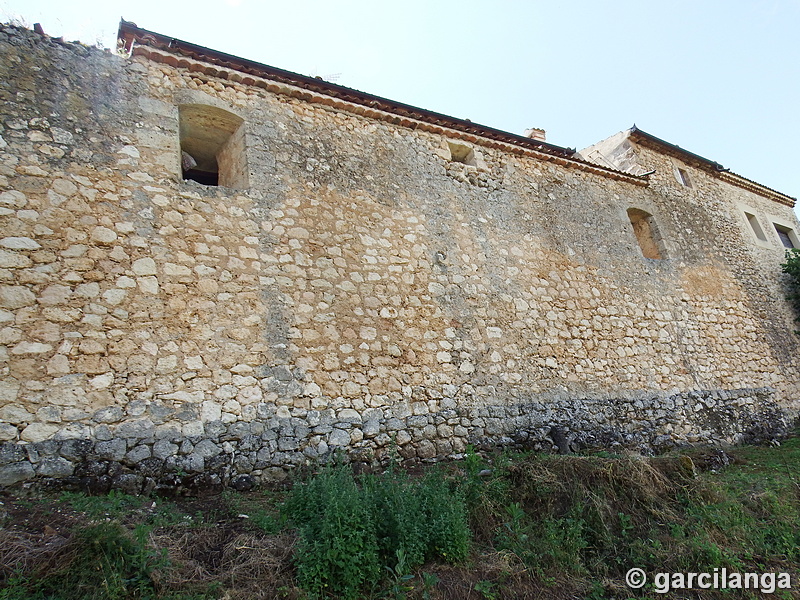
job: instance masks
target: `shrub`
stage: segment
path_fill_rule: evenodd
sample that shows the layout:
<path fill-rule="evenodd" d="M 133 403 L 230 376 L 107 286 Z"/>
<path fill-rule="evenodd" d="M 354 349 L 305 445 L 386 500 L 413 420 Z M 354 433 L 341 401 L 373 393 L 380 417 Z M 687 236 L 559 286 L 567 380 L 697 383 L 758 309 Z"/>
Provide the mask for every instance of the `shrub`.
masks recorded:
<path fill-rule="evenodd" d="M 466 558 L 469 548 L 469 531 L 466 508 L 462 497 L 450 487 L 441 475 L 432 472 L 418 480 L 410 480 L 407 475 L 391 473 L 378 477 L 367 477 L 364 482 L 365 499 L 371 506 L 371 513 L 376 516 L 377 530 L 381 559 L 385 566 L 389 566 L 398 551 L 402 551 L 407 567 L 412 568 L 430 560 L 440 559 L 449 562 L 458 562 Z"/>
<path fill-rule="evenodd" d="M 0 598 L 14 599 L 21 598 L 33 599 L 86 600 L 120 600 L 130 598 L 156 598 L 156 591 L 151 576 L 154 569 L 166 567 L 167 559 L 145 545 L 146 528 L 140 528 L 132 535 L 116 522 L 104 522 L 87 526 L 76 532 L 67 545 L 53 559 L 52 570 L 41 576 L 18 577 L 11 580 L 7 589 L 0 593 Z"/>
<path fill-rule="evenodd" d="M 301 586 L 314 593 L 330 592 L 345 598 L 356 598 L 363 586 L 376 583 L 381 570 L 378 558 L 378 547 L 373 517 L 347 467 L 338 466 L 326 469 L 305 483 L 295 486 L 286 504 L 288 516 L 298 528 L 300 539 L 296 552 L 297 575 Z"/>
<path fill-rule="evenodd" d="M 796 314 L 795 321 L 800 321 L 800 249 L 788 249 L 785 255 L 785 261 L 782 265 L 782 270 L 788 277 L 789 291 L 786 298 L 791 302 Z"/>
<path fill-rule="evenodd" d="M 468 554 L 470 537 L 464 501 L 440 474 L 430 474 L 416 481 L 405 475 L 392 472 L 379 476 L 367 476 L 357 482 L 347 466 L 328 467 L 318 475 L 294 487 L 285 507 L 287 514 L 298 530 L 301 539 L 295 552 L 299 583 L 312 593 L 330 593 L 345 598 L 358 598 L 363 589 L 377 584 L 382 572 L 388 571 L 396 575 L 400 569 L 407 572 L 429 560 L 462 561 Z"/>

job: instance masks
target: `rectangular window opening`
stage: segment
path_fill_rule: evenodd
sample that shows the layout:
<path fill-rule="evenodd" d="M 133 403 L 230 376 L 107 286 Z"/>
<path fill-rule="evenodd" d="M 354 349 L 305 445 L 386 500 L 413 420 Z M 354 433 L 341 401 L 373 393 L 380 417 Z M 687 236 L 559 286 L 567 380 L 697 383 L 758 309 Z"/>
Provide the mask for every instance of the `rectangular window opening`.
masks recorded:
<path fill-rule="evenodd" d="M 666 252 L 656 224 L 652 215 L 640 209 L 634 208 L 629 208 L 627 212 L 633 231 L 644 257 L 658 260 L 666 258 Z"/>
<path fill-rule="evenodd" d="M 218 107 L 198 104 L 185 104 L 179 106 L 180 142 L 182 175 L 184 180 L 191 180 L 206 186 L 219 186 L 243 189 L 247 187 L 248 177 L 246 155 L 244 122 L 242 118 Z"/>
<path fill-rule="evenodd" d="M 679 183 L 686 187 L 692 187 L 690 179 L 688 173 L 683 169 L 677 167 L 677 178 Z"/>
<path fill-rule="evenodd" d="M 798 241 L 794 231 L 790 228 L 776 224 L 773 224 L 775 228 L 780 240 L 784 247 L 789 248 L 795 248 L 799 247 Z"/>
<path fill-rule="evenodd" d="M 746 212 L 744 213 L 746 218 L 754 234 L 759 241 L 766 242 L 767 240 L 766 236 L 756 216 L 753 214 Z"/>

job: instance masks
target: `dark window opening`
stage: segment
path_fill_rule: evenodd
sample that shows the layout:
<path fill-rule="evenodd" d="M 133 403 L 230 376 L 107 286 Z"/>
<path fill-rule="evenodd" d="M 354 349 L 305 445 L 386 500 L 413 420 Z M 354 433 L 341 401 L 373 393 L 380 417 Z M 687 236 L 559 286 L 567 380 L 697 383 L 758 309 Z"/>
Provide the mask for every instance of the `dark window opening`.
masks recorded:
<path fill-rule="evenodd" d="M 180 124 L 180 140 L 182 176 L 184 180 L 192 180 L 203 185 L 247 188 L 248 174 L 245 149 L 244 121 L 238 116 L 219 108 L 200 104 L 187 104 L 179 106 Z"/>
<path fill-rule="evenodd" d="M 208 171 L 203 171 L 196 169 L 183 170 L 183 180 L 191 180 L 203 185 L 212 186 L 219 186 L 219 173 L 215 171 L 210 172 Z"/>
<path fill-rule="evenodd" d="M 691 184 L 688 173 L 684 169 L 678 168 L 677 170 L 679 182 L 686 187 L 691 187 Z"/>
<path fill-rule="evenodd" d="M 793 232 L 790 228 L 783 227 L 775 224 L 775 228 L 782 243 L 784 247 L 789 248 L 796 248 Z"/>

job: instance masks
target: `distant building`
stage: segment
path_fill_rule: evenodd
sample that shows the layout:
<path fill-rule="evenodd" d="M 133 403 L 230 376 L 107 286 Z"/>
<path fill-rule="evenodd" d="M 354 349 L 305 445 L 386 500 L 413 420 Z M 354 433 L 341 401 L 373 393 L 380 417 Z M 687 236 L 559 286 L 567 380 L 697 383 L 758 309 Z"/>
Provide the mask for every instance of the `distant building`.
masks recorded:
<path fill-rule="evenodd" d="M 548 144 L 543 129 L 518 136 L 218 52 L 121 22 L 119 35 L 123 57 L 10 26 L 0 28 L 0 339 L 0 485 L 57 477 L 66 485 L 141 491 L 169 485 L 247 485 L 341 449 L 364 461 L 379 460 L 395 450 L 405 459 L 428 460 L 462 454 L 468 444 L 548 448 L 554 445 L 628 447 L 650 452 L 681 444 L 734 442 L 779 434 L 797 414 L 799 345 L 780 273 L 785 247 L 800 247 L 793 199 L 633 127 L 580 152 Z"/>

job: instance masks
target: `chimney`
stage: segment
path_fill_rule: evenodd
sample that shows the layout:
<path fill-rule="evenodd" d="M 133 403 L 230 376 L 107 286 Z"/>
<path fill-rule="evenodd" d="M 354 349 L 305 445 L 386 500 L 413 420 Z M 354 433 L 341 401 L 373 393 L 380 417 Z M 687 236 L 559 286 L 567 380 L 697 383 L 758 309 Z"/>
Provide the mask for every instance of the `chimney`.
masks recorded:
<path fill-rule="evenodd" d="M 546 133 L 544 129 L 535 128 L 525 129 L 524 136 L 534 140 L 545 142 L 546 140 Z"/>

